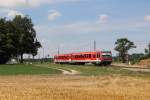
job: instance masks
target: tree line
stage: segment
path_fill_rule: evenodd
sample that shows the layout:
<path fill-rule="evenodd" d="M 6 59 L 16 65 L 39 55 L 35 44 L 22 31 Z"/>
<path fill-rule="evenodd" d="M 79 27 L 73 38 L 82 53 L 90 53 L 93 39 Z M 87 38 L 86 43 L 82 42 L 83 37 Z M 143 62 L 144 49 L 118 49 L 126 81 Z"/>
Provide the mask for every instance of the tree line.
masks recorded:
<path fill-rule="evenodd" d="M 4 64 L 8 61 L 13 57 L 14 57 L 20 58 L 20 63 L 23 63 L 23 54 L 32 54 L 33 56 L 37 55 L 38 50 L 41 46 L 40 42 L 37 40 L 36 36 L 36 32 L 34 28 L 34 23 L 33 25 L 32 20 L 29 16 L 25 16 L 23 17 L 19 15 L 16 15 L 13 19 L 9 20 L 8 20 L 5 18 L 0 18 L 0 64 Z"/>

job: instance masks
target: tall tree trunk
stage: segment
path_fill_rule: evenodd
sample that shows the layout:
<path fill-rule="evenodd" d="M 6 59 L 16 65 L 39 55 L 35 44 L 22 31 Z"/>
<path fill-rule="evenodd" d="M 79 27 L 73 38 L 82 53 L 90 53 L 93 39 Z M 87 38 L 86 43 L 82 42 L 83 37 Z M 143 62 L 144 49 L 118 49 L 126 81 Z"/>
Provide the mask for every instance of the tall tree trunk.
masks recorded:
<path fill-rule="evenodd" d="M 21 53 L 20 63 L 23 63 L 23 53 Z"/>
<path fill-rule="evenodd" d="M 126 62 L 126 58 L 125 54 L 121 54 L 121 58 L 123 64 L 124 63 Z"/>

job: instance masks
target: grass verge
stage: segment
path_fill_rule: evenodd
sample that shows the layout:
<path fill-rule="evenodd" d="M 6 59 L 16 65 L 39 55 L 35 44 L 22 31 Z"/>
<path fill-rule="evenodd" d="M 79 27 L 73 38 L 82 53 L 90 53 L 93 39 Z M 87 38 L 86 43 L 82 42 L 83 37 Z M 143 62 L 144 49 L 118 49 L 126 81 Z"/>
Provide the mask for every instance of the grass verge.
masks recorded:
<path fill-rule="evenodd" d="M 31 75 L 42 74 L 46 75 L 44 74 L 59 74 L 62 72 L 60 71 L 55 69 L 49 68 L 40 67 L 36 67 L 33 65 L 0 65 L 0 75 Z"/>

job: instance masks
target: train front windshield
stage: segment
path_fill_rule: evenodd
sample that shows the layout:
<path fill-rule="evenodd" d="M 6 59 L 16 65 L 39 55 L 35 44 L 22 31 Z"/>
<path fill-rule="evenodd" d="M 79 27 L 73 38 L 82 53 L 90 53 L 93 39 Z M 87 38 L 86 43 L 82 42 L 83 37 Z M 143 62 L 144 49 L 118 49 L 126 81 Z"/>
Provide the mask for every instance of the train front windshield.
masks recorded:
<path fill-rule="evenodd" d="M 102 55 L 103 58 L 111 58 L 113 56 L 109 55 Z"/>
<path fill-rule="evenodd" d="M 109 58 L 112 58 L 112 54 L 109 52 L 103 52 L 101 56 L 103 57 L 101 58 L 107 58 L 105 59 Z"/>

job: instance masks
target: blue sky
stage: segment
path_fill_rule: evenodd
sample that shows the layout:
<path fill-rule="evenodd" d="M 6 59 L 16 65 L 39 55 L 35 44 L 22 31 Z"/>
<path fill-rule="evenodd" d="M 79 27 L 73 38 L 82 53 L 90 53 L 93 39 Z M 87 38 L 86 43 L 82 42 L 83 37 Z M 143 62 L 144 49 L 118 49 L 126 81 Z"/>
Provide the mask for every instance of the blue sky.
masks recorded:
<path fill-rule="evenodd" d="M 6 1 L 0 0 L 2 2 L 4 2 L 0 4 L 0 16 L 3 17 L 12 18 L 16 15 L 23 15 L 21 16 L 27 15 L 31 16 L 37 32 L 37 36 L 39 40 L 43 46 L 39 51 L 38 57 L 43 57 L 43 49 L 44 47 L 44 56 L 47 56 L 49 54 L 52 56 L 57 53 L 57 49 L 60 48 L 60 52 L 63 53 L 85 51 L 89 51 L 93 50 L 93 41 L 96 40 L 97 42 L 97 50 L 111 50 L 115 56 L 117 54 L 114 50 L 115 45 L 114 44 L 117 39 L 125 37 L 129 39 L 134 42 L 137 47 L 138 48 L 130 50 L 130 53 L 135 53 L 144 52 L 144 49 L 150 41 L 150 0 L 4 0 Z"/>

